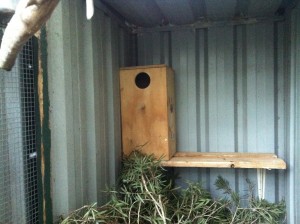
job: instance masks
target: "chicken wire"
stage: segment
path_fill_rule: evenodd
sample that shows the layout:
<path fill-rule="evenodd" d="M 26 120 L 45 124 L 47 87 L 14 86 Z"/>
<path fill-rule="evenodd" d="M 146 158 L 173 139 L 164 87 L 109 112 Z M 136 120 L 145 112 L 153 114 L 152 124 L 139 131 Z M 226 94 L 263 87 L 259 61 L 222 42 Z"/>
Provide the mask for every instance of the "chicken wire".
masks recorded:
<path fill-rule="evenodd" d="M 24 47 L 17 60 L 15 65 L 11 71 L 7 72 L 0 70 L 0 224 L 5 223 L 39 223 L 38 182 L 36 137 L 36 105 L 34 67 L 33 41 L 31 39 Z M 2 37 L 3 30 L 1 27 L 0 40 Z"/>

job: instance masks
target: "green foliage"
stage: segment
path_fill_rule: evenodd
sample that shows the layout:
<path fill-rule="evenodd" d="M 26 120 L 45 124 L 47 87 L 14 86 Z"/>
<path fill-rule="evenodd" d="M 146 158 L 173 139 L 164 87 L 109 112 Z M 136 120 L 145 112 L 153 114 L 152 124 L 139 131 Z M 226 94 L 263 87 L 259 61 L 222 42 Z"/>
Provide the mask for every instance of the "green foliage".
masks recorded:
<path fill-rule="evenodd" d="M 251 223 L 280 223 L 283 219 L 285 215 L 285 205 L 284 201 L 277 203 L 270 203 L 265 200 L 258 200 L 253 197 L 253 185 L 247 180 L 249 188 L 249 194 L 247 199 L 243 199 L 235 192 L 230 187 L 229 182 L 221 177 L 218 178 L 215 184 L 218 190 L 222 190 L 224 194 L 230 197 L 217 200 L 212 198 L 211 194 L 207 191 L 198 183 L 188 183 L 188 187 L 184 189 L 175 188 L 172 179 L 168 176 L 166 171 L 160 166 L 160 160 L 156 160 L 152 155 L 145 155 L 138 151 L 134 151 L 133 153 L 124 159 L 122 172 L 120 176 L 120 181 L 118 189 L 107 191 L 110 195 L 110 199 L 108 203 L 99 207 L 95 204 L 83 207 L 73 212 L 61 222 L 62 224 L 89 223 L 137 223 L 144 224 L 148 223 L 167 224 L 214 224 L 218 223 L 222 224 Z M 243 208 L 241 205 L 243 200 L 247 200 L 247 207 Z"/>
<path fill-rule="evenodd" d="M 160 160 L 156 160 L 152 155 L 148 156 L 145 156 L 137 150 L 124 159 L 122 172 L 120 176 L 120 188 L 118 192 L 113 192 L 111 201 L 107 205 L 110 209 L 110 216 L 115 217 L 115 221 L 118 223 L 167 223 L 168 220 L 166 216 L 167 212 L 167 206 L 169 202 L 169 195 L 172 195 L 174 190 L 171 182 L 166 179 L 165 171 L 163 169 L 160 165 Z"/>
<path fill-rule="evenodd" d="M 209 192 L 204 189 L 199 183 L 188 183 L 188 187 L 185 189 L 183 189 L 176 201 L 176 203 L 171 210 L 173 215 L 171 217 L 172 223 L 182 223 L 186 224 L 199 223 L 224 223 L 228 222 L 228 217 L 230 217 L 230 212 L 227 208 L 227 201 L 217 201 L 212 198 Z"/>
<path fill-rule="evenodd" d="M 110 222 L 106 222 L 107 216 L 105 207 L 99 208 L 97 206 L 95 202 L 94 204 L 90 205 L 83 206 L 83 207 L 79 209 L 72 212 L 67 218 L 62 221 L 61 220 L 61 224 L 70 224 L 70 223 L 74 224 L 85 223 L 83 224 L 102 223 L 108 223 Z"/>
<path fill-rule="evenodd" d="M 231 198 L 231 202 L 228 208 L 230 209 L 233 215 L 230 223 L 234 224 L 241 223 L 249 224 L 252 223 L 261 223 L 276 224 L 283 223 L 286 214 L 285 210 L 286 210 L 285 202 L 283 200 L 278 203 L 271 203 L 263 199 L 259 199 L 254 197 L 253 190 L 253 185 L 248 179 L 246 180 L 248 184 L 249 188 L 249 193 L 248 197 L 244 199 L 247 203 L 248 207 L 243 207 L 240 205 L 241 199 L 239 195 L 230 188 L 229 182 L 220 176 L 219 175 L 215 184 L 218 190 L 222 190 L 224 194 L 230 195 Z"/>

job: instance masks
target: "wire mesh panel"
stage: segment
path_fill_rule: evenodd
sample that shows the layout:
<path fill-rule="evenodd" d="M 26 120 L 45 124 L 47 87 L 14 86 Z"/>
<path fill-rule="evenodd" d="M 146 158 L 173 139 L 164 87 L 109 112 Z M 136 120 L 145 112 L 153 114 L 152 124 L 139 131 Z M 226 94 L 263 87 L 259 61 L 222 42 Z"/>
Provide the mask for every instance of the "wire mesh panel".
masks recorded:
<path fill-rule="evenodd" d="M 31 39 L 23 49 L 18 58 L 14 67 L 10 72 L 0 71 L 0 224 L 5 223 L 39 223 L 38 203 L 37 160 L 36 137 L 36 115 L 35 88 L 33 46 L 33 42 Z M 2 37 L 3 29 L 1 29 L 0 38 Z"/>

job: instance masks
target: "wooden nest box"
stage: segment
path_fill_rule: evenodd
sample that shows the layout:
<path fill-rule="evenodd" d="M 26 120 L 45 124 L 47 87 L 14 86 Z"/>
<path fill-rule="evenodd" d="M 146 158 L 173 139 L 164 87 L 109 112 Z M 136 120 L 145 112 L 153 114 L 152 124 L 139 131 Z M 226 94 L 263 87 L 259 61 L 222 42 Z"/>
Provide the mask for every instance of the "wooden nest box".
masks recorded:
<path fill-rule="evenodd" d="M 163 157 L 163 160 L 170 160 L 176 151 L 175 110 L 174 85 L 174 74 L 173 70 L 165 65 L 156 65 L 154 66 L 145 66 L 121 68 L 120 73 L 121 106 L 122 126 L 122 140 L 123 152 L 126 156 L 135 149 L 140 149 L 143 153 L 152 154 L 157 158 Z"/>

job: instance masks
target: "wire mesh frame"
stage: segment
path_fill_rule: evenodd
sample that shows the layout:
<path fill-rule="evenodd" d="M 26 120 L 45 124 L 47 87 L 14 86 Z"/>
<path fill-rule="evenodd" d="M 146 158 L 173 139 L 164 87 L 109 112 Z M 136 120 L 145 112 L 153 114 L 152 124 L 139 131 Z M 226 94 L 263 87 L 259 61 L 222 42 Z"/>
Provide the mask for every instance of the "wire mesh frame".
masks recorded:
<path fill-rule="evenodd" d="M 10 72 L 0 71 L 0 224 L 5 223 L 39 223 L 39 217 L 38 184 L 37 159 L 36 134 L 36 97 L 35 89 L 33 40 L 30 40 L 24 47 L 18 58 L 14 67 Z M 0 32 L 0 40 L 2 36 Z"/>

